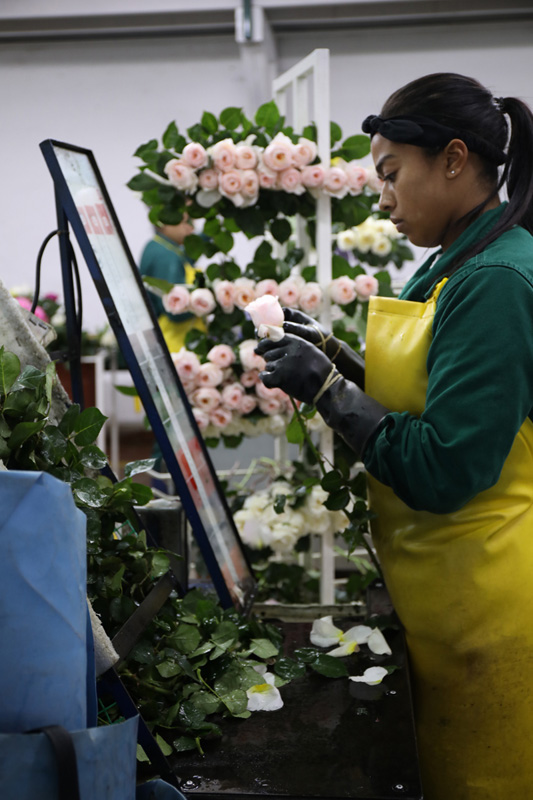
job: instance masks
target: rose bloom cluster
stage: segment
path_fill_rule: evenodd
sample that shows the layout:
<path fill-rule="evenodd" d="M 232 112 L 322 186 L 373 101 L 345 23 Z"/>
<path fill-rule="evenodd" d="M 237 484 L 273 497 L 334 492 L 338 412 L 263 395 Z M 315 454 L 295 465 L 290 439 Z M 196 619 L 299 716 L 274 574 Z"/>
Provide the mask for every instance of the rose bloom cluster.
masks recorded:
<path fill-rule="evenodd" d="M 243 310 L 253 301 L 262 296 L 271 295 L 278 298 L 281 305 L 299 309 L 310 315 L 316 315 L 320 310 L 323 299 L 323 290 L 317 282 L 307 282 L 299 275 L 292 275 L 280 283 L 273 279 L 267 279 L 257 282 L 244 277 L 239 278 L 234 281 L 222 280 L 215 281 L 212 290 L 208 288 L 200 288 L 190 291 L 183 285 L 176 285 L 163 299 L 164 308 L 169 313 L 177 314 L 189 311 L 199 316 L 205 316 L 214 311 L 217 304 L 224 313 L 230 314 L 237 308 Z"/>
<path fill-rule="evenodd" d="M 244 543 L 255 550 L 269 547 L 279 553 L 292 553 L 299 538 L 308 534 L 321 534 L 343 532 L 349 521 L 343 511 L 331 511 L 323 506 L 329 495 L 319 486 L 313 486 L 304 503 L 295 509 L 286 504 L 283 512 L 277 514 L 274 508 L 275 498 L 279 495 L 291 495 L 295 488 L 286 480 L 276 480 L 267 489 L 259 491 L 246 498 L 243 507 L 233 515 L 237 529 Z"/>
<path fill-rule="evenodd" d="M 356 250 L 360 253 L 372 253 L 378 256 L 385 257 L 391 253 L 393 241 L 402 237 L 393 222 L 389 219 L 378 219 L 370 215 L 364 222 L 359 225 L 338 233 L 336 237 L 336 242 L 339 249 L 345 252 Z"/>
<path fill-rule="evenodd" d="M 375 174 L 353 161 L 347 162 L 337 157 L 328 168 L 317 161 L 317 147 L 315 142 L 301 136 L 296 144 L 287 136 L 280 131 L 265 148 L 253 144 L 254 134 L 237 144 L 229 137 L 205 149 L 200 143 L 190 142 L 183 148 L 183 152 L 168 161 L 164 168 L 169 184 L 185 194 L 194 195 L 198 205 L 209 208 L 223 197 L 227 198 L 237 207 L 246 207 L 256 203 L 261 189 L 280 191 L 298 195 L 308 190 L 315 195 L 321 190 L 333 197 L 342 198 L 348 194 L 359 195 L 367 184 L 375 191 L 379 191 Z"/>
<path fill-rule="evenodd" d="M 279 434 L 283 432 L 293 410 L 290 398 L 281 389 L 268 389 L 259 378 L 259 373 L 265 366 L 264 358 L 255 354 L 257 340 L 244 340 L 238 346 L 238 357 L 232 348 L 225 344 L 217 344 L 208 352 L 206 360 L 203 364 L 195 353 L 183 348 L 172 356 L 175 367 L 188 398 L 198 425 L 204 436 L 235 435 L 242 433 L 253 436 L 265 433 Z M 246 417 L 255 411 L 259 411 L 266 421 L 262 424 Z"/>

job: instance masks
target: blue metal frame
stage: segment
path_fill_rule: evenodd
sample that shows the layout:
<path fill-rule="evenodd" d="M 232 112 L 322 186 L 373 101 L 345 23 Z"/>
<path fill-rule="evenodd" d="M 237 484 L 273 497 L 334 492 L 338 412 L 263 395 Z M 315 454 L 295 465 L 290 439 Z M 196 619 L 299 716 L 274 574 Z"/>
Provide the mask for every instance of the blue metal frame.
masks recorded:
<path fill-rule="evenodd" d="M 253 574 L 201 434 L 178 376 L 133 258 L 92 152 L 86 149 L 54 140 L 45 140 L 39 144 L 55 185 L 59 219 L 66 217 L 73 230 L 92 277 L 123 356 L 126 362 L 169 471 L 173 479 L 189 521 L 222 606 L 227 608 L 234 606 L 244 613 L 248 612 L 253 601 L 256 585 Z M 98 181 L 98 187 L 105 201 L 123 249 L 131 267 L 131 280 L 135 282 L 142 295 L 152 322 L 154 334 L 170 372 L 174 376 L 181 401 L 206 463 L 228 526 L 234 537 L 233 546 L 237 547 L 249 572 L 242 588 L 243 600 L 239 601 L 232 597 L 222 571 L 223 564 L 219 564 L 203 522 L 197 510 L 149 388 L 91 244 L 55 152 L 56 146 L 87 157 Z M 67 252 L 63 245 L 62 254 Z"/>

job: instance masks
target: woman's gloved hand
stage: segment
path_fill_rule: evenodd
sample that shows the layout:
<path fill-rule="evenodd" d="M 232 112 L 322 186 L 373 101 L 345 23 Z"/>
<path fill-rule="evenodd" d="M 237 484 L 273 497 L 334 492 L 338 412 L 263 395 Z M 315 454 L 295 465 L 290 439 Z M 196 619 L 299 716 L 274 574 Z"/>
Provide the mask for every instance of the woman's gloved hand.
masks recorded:
<path fill-rule="evenodd" d="M 267 388 L 280 388 L 291 396 L 299 400 L 310 404 L 314 403 L 316 397 L 330 376 L 339 375 L 326 354 L 307 341 L 297 336 L 287 333 L 281 340 L 275 341 L 266 338 L 261 340 L 255 350 L 257 354 L 262 356 L 266 362 L 265 370 L 259 376 Z"/>
<path fill-rule="evenodd" d="M 363 358 L 345 343 L 338 339 L 334 335 L 315 320 L 301 311 L 289 308 L 283 308 L 285 319 L 283 326 L 285 332 L 299 337 L 311 343 L 322 350 L 337 367 L 340 373 L 363 389 L 364 387 L 365 362 Z"/>

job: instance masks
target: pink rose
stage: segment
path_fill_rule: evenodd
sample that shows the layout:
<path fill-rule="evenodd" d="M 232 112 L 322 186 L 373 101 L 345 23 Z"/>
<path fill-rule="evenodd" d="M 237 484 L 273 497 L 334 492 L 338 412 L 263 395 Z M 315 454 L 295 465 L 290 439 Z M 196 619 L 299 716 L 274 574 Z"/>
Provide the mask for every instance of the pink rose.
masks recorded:
<path fill-rule="evenodd" d="M 255 299 L 255 282 L 252 280 L 247 278 L 241 277 L 234 282 L 234 289 L 235 293 L 234 296 L 235 304 L 241 309 L 245 309 L 247 305 Z"/>
<path fill-rule="evenodd" d="M 215 387 L 222 383 L 223 379 L 223 370 L 218 366 L 210 362 L 205 363 L 200 365 L 196 378 L 198 386 Z"/>
<path fill-rule="evenodd" d="M 250 388 L 257 384 L 259 380 L 259 369 L 252 369 L 247 371 L 246 371 L 241 374 L 240 381 L 245 388 Z"/>
<path fill-rule="evenodd" d="M 197 355 L 183 347 L 179 351 L 171 354 L 173 362 L 179 377 L 183 384 L 188 383 L 192 383 L 198 374 L 200 367 L 200 362 Z"/>
<path fill-rule="evenodd" d="M 165 165 L 164 170 L 171 184 L 179 190 L 190 194 L 196 190 L 198 182 L 198 178 L 193 169 L 181 160 L 176 159 L 172 159 Z"/>
<path fill-rule="evenodd" d="M 276 387 L 274 388 L 268 388 L 259 380 L 255 387 L 255 391 L 257 395 L 260 399 L 277 399 L 281 404 L 288 396 L 280 389 Z"/>
<path fill-rule="evenodd" d="M 205 166 L 208 160 L 208 156 L 204 147 L 200 143 L 192 142 L 184 147 L 182 154 L 182 159 L 186 164 L 194 169 L 199 169 Z"/>
<path fill-rule="evenodd" d="M 300 293 L 299 304 L 300 309 L 306 313 L 311 314 L 317 312 L 321 305 L 323 297 L 323 291 L 319 284 L 315 282 L 307 282 Z"/>
<path fill-rule="evenodd" d="M 278 297 L 279 289 L 277 281 L 273 279 L 265 279 L 259 282 L 258 282 L 255 288 L 255 293 L 257 298 L 261 297 L 267 294 L 272 295 Z"/>
<path fill-rule="evenodd" d="M 238 409 L 245 393 L 244 387 L 239 383 L 234 382 L 224 387 L 221 393 L 223 405 L 230 409 Z"/>
<path fill-rule="evenodd" d="M 325 171 L 321 164 L 318 164 L 304 167 L 301 171 L 302 183 L 305 187 L 312 188 L 320 188 L 323 184 L 325 175 Z"/>
<path fill-rule="evenodd" d="M 235 163 L 237 168 L 243 170 L 252 170 L 257 166 L 258 160 L 256 150 L 251 146 L 243 144 L 237 144 L 235 151 Z"/>
<path fill-rule="evenodd" d="M 293 167 L 287 168 L 289 169 L 284 170 L 279 173 L 279 187 L 288 193 L 299 195 L 305 191 L 305 188 L 302 184 L 302 180 L 300 171 Z"/>
<path fill-rule="evenodd" d="M 208 151 L 212 158 L 215 168 L 224 172 L 231 169 L 235 166 L 236 154 L 236 146 L 232 139 L 228 138 L 215 143 Z"/>
<path fill-rule="evenodd" d="M 225 313 L 232 313 L 234 309 L 235 288 L 233 282 L 226 280 L 220 280 L 215 282 L 214 287 L 215 298 Z"/>
<path fill-rule="evenodd" d="M 212 168 L 208 168 L 200 172 L 198 176 L 199 184 L 202 189 L 211 190 L 218 188 L 218 172 Z"/>
<path fill-rule="evenodd" d="M 215 427 L 222 428 L 226 427 L 232 421 L 233 415 L 231 410 L 227 409 L 222 406 L 218 406 L 209 414 L 210 421 Z"/>
<path fill-rule="evenodd" d="M 349 193 L 353 196 L 360 195 L 368 179 L 367 169 L 353 162 L 349 162 L 344 168 L 346 176 Z"/>
<path fill-rule="evenodd" d="M 263 358 L 255 353 L 254 351 L 258 343 L 256 340 L 245 340 L 239 344 L 239 356 L 242 367 L 246 371 L 257 370 L 262 371 L 265 366 L 265 362 Z"/>
<path fill-rule="evenodd" d="M 354 280 L 354 286 L 358 299 L 362 301 L 366 301 L 373 295 L 377 295 L 379 290 L 379 285 L 378 280 L 373 276 L 360 274 Z"/>
<path fill-rule="evenodd" d="M 326 171 L 323 187 L 327 194 L 339 198 L 343 198 L 348 192 L 346 172 L 340 167 L 331 167 Z"/>
<path fill-rule="evenodd" d="M 267 146 L 263 153 L 263 162 L 266 167 L 277 172 L 293 166 L 294 162 L 294 146 L 290 138 L 280 132 L 274 138 Z"/>
<path fill-rule="evenodd" d="M 280 413 L 282 406 L 280 400 L 273 397 L 268 399 L 260 399 L 258 403 L 259 408 L 265 415 L 272 416 Z"/>
<path fill-rule="evenodd" d="M 339 305 L 345 305 L 356 299 L 356 292 L 353 279 L 349 278 L 348 276 L 344 275 L 332 281 L 329 287 L 329 293 L 333 302 Z"/>
<path fill-rule="evenodd" d="M 274 189 L 277 184 L 277 175 L 272 171 L 261 166 L 257 171 L 259 183 L 259 187 L 266 189 Z"/>
<path fill-rule="evenodd" d="M 213 311 L 216 304 L 215 299 L 211 291 L 206 288 L 196 288 L 190 294 L 190 308 L 193 313 L 198 316 L 205 316 Z"/>
<path fill-rule="evenodd" d="M 296 307 L 298 304 L 300 295 L 305 281 L 297 276 L 293 276 L 286 279 L 279 284 L 279 298 L 282 305 L 292 307 Z"/>
<path fill-rule="evenodd" d="M 297 166 L 302 167 L 310 164 L 317 156 L 317 147 L 316 143 L 306 138 L 302 137 L 294 147 L 294 162 Z"/>
<path fill-rule="evenodd" d="M 206 386 L 199 388 L 191 395 L 192 404 L 204 412 L 204 413 L 209 414 L 217 407 L 218 407 L 221 401 L 221 396 L 219 391 L 213 387 Z"/>
<path fill-rule="evenodd" d="M 229 366 L 235 362 L 236 357 L 231 347 L 225 344 L 219 344 L 211 348 L 207 355 L 208 360 L 223 369 Z"/>
<path fill-rule="evenodd" d="M 177 284 L 173 287 L 168 294 L 164 295 L 162 299 L 163 306 L 167 313 L 175 314 L 179 314 L 189 309 L 190 305 L 190 295 L 188 290 L 185 286 Z"/>
<path fill-rule="evenodd" d="M 227 196 L 230 195 L 234 195 L 238 193 L 242 190 L 243 184 L 242 172 L 240 170 L 232 169 L 227 170 L 227 171 L 220 173 L 218 177 L 219 183 L 219 189 L 221 193 Z"/>
<path fill-rule="evenodd" d="M 192 407 L 192 412 L 198 426 L 201 431 L 206 429 L 209 424 L 209 417 L 207 413 L 201 409 L 196 407 Z"/>
<path fill-rule="evenodd" d="M 237 410 L 240 414 L 245 415 L 250 413 L 257 407 L 258 399 L 249 394 L 243 394 L 240 404 Z"/>
<path fill-rule="evenodd" d="M 284 321 L 284 314 L 277 298 L 269 294 L 265 294 L 252 302 L 244 309 L 250 316 L 255 327 L 257 328 L 261 325 L 271 325 L 281 327 Z"/>
<path fill-rule="evenodd" d="M 254 198 L 257 196 L 259 189 L 259 180 L 256 171 L 251 169 L 247 169 L 242 172 L 242 193 L 245 197 Z"/>

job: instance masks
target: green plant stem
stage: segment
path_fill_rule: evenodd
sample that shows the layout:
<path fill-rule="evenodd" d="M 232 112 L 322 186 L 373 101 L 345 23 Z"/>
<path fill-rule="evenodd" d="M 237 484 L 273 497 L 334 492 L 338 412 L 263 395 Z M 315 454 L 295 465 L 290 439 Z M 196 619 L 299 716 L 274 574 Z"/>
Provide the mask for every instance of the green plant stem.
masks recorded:
<path fill-rule="evenodd" d="M 324 466 L 322 457 L 312 441 L 299 410 L 293 398 L 291 396 L 290 400 L 305 440 L 313 453 L 316 459 L 323 476 L 326 474 L 326 470 Z"/>

